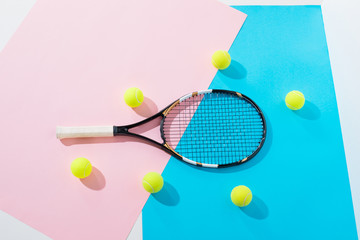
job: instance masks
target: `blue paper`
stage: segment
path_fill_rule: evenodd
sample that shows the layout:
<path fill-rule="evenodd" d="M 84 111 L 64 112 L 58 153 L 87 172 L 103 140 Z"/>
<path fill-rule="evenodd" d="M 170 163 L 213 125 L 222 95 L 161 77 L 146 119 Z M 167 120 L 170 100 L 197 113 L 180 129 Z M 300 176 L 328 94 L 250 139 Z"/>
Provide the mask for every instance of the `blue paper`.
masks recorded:
<path fill-rule="evenodd" d="M 255 158 L 244 164 L 226 169 L 207 169 L 191 166 L 172 157 L 162 174 L 166 182 L 163 190 L 150 196 L 143 210 L 143 240 L 227 239 L 357 239 L 356 227 L 337 106 L 320 6 L 242 6 L 235 8 L 248 14 L 248 18 L 229 51 L 233 61 L 228 69 L 217 73 L 209 88 L 216 88 L 233 90 L 243 93 L 254 100 L 265 114 L 268 132 L 264 147 Z M 244 208 L 239 208 L 232 204 L 230 197 L 231 189 L 238 185 L 246 185 L 252 190 L 254 197 L 250 205 Z M 304 108 L 298 111 L 292 111 L 287 108 L 284 101 L 286 94 L 292 90 L 301 90 L 307 99 Z"/>

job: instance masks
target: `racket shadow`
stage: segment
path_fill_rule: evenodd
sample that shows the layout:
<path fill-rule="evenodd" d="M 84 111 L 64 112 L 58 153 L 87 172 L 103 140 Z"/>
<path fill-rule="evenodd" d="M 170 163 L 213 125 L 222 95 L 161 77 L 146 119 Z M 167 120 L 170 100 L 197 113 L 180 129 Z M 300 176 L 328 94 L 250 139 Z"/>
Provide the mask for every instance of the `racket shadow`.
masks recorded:
<path fill-rule="evenodd" d="M 273 138 L 273 131 L 270 120 L 268 118 L 266 114 L 264 114 L 265 119 L 266 123 L 266 138 L 263 146 L 257 154 L 251 159 L 246 162 L 242 163 L 242 164 L 229 167 L 221 168 L 211 168 L 199 167 L 191 165 L 189 166 L 203 171 L 218 173 L 229 173 L 247 170 L 248 169 L 254 166 L 260 162 L 265 158 L 269 151 L 271 147 Z"/>

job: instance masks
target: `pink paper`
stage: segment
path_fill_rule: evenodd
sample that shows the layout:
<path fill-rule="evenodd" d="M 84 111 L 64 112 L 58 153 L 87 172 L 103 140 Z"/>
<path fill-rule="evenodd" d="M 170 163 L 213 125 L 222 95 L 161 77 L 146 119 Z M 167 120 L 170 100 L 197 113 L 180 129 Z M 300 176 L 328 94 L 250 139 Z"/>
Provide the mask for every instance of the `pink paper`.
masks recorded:
<path fill-rule="evenodd" d="M 148 197 L 141 184 L 142 177 L 149 171 L 162 171 L 169 158 L 168 154 L 152 146 L 131 138 L 101 139 L 81 141 L 58 141 L 55 136 L 55 126 L 60 125 L 122 125 L 143 119 L 156 112 L 186 93 L 207 88 L 216 72 L 210 61 L 211 55 L 216 50 L 229 48 L 247 16 L 214 0 L 160 0 L 156 1 L 80 0 L 69 0 L 55 1 L 39 0 L 13 38 L 0 55 L 0 100 L 2 135 L 0 139 L 1 151 L 0 184 L 0 209 L 10 214 L 54 239 L 125 239 Z M 88 179 L 80 180 L 71 175 L 70 162 L 77 157 L 86 157 L 93 163 L 94 171 Z M 127 88 L 135 86 L 140 87 L 146 97 L 144 105 L 134 110 L 126 106 L 123 100 L 123 94 Z M 142 130 L 151 138 L 160 139 L 158 130 L 151 125 Z"/>

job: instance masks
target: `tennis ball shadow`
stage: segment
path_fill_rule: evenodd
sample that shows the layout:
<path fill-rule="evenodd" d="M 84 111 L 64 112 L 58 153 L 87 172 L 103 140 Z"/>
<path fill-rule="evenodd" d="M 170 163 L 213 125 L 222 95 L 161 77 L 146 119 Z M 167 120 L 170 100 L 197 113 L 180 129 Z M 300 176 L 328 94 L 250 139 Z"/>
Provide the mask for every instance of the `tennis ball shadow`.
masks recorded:
<path fill-rule="evenodd" d="M 154 101 L 146 97 L 144 97 L 144 101 L 142 103 L 139 107 L 132 108 L 134 112 L 143 117 L 150 117 L 157 113 L 158 112 L 158 108 Z"/>
<path fill-rule="evenodd" d="M 87 177 L 79 180 L 83 183 L 81 184 L 85 185 L 87 188 L 98 191 L 103 189 L 106 185 L 106 181 L 104 176 L 100 170 L 93 166 L 91 174 Z"/>
<path fill-rule="evenodd" d="M 165 181 L 164 184 L 163 189 L 157 193 L 152 194 L 153 198 L 158 201 L 158 202 L 168 206 L 175 206 L 179 203 L 180 199 L 180 197 L 176 189 L 169 183 Z"/>
<path fill-rule="evenodd" d="M 306 99 L 304 106 L 300 110 L 294 111 L 294 113 L 301 117 L 305 119 L 311 120 L 315 120 L 320 118 L 321 114 L 321 112 L 317 106 L 311 102 L 307 100 Z"/>
<path fill-rule="evenodd" d="M 267 206 L 264 201 L 263 201 L 259 198 L 257 196 L 253 196 L 252 202 L 247 206 L 245 207 L 239 207 L 240 210 L 244 213 L 250 217 L 261 220 L 267 218 L 269 214 L 269 210 Z"/>
<path fill-rule="evenodd" d="M 223 70 L 220 70 L 221 73 L 226 76 L 233 79 L 242 79 L 246 77 L 247 75 L 247 71 L 243 65 L 242 65 L 238 62 L 234 60 L 232 60 L 230 66 L 227 68 Z"/>

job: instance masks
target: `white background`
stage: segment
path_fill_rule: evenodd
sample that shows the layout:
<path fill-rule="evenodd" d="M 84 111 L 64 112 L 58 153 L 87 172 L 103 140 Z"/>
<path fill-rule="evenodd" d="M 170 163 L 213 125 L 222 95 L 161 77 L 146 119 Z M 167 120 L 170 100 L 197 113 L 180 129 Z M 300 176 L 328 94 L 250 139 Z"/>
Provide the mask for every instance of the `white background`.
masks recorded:
<path fill-rule="evenodd" d="M 322 4 L 323 13 L 333 75 L 339 111 L 347 161 L 358 232 L 360 231 L 360 146 L 356 146 L 360 143 L 360 99 L 358 95 L 360 84 L 360 18 L 359 13 L 360 1 L 356 0 L 249 0 L 220 0 L 228 5 L 317 5 Z M 36 1 L 37 0 L 0 0 L 0 51 L 2 50 Z M 31 240 L 33 239 L 40 240 L 51 239 L 5 213 L 0 211 L 0 239 L 7 240 Z M 140 215 L 128 239 L 135 240 L 142 239 L 142 223 Z M 328 196 L 339 198 L 339 204 L 341 204 L 341 196 Z"/>

